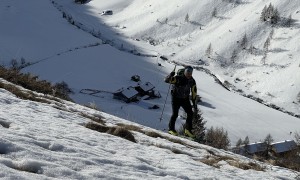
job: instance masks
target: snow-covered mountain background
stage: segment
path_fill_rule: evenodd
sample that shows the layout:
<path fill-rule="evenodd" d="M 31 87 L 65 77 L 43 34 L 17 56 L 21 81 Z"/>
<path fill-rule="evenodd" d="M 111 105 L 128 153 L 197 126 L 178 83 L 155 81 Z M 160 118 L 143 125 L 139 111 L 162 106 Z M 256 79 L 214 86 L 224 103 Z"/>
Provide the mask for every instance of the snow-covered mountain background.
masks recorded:
<path fill-rule="evenodd" d="M 269 132 L 276 142 L 294 138 L 295 133 L 300 131 L 300 106 L 299 102 L 300 82 L 299 37 L 300 1 L 265 0 L 231 1 L 214 0 L 210 1 L 176 0 L 169 1 L 145 0 L 91 0 L 84 4 L 78 4 L 71 0 L 2 0 L 0 4 L 0 64 L 9 68 L 13 59 L 32 64 L 21 71 L 29 72 L 53 83 L 65 81 L 75 93 L 71 97 L 77 104 L 59 101 L 46 104 L 19 99 L 4 89 L 0 89 L 0 125 L 0 154 L 1 178 L 12 179 L 45 179 L 49 178 L 88 179 L 100 178 L 113 179 L 171 179 L 201 179 L 205 178 L 220 179 L 296 179 L 300 176 L 295 172 L 281 168 L 259 163 L 237 155 L 181 139 L 185 145 L 171 142 L 165 139 L 174 138 L 162 132 L 166 130 L 171 112 L 169 95 L 161 121 L 162 110 L 168 93 L 169 85 L 163 82 L 163 78 L 173 70 L 174 63 L 191 65 L 198 69 L 193 74 L 198 86 L 198 93 L 202 98 L 202 102 L 198 104 L 207 127 L 223 127 L 227 132 L 233 146 L 238 139 L 248 136 L 251 143 L 264 139 Z M 142 82 L 151 82 L 160 93 L 162 98 L 128 104 L 112 98 L 111 93 L 98 93 L 99 97 L 82 94 L 79 90 L 87 88 L 113 92 L 123 87 L 133 86 L 138 84 L 130 80 L 131 75 L 140 75 Z M 84 114 L 103 118 L 107 126 L 118 126 L 124 124 L 137 126 L 146 131 L 153 131 L 169 138 L 151 138 L 140 132 L 134 131 L 135 143 L 107 134 L 95 132 L 84 127 L 90 120 Z M 260 21 L 261 10 L 270 3 L 278 9 L 282 20 L 276 25 Z M 272 104 L 281 107 L 281 112 L 245 97 L 247 95 L 262 99 L 265 104 Z M 262 167 L 260 170 L 246 170 L 239 166 L 245 165 Z M 242 50 L 240 43 L 245 34 L 248 41 L 246 49 Z M 267 53 L 264 53 L 264 43 L 272 35 Z M 101 112 L 89 109 L 78 104 L 96 106 Z M 291 16 L 293 23 L 288 27 L 283 23 Z M 113 15 L 100 15 L 105 10 L 113 10 Z M 185 121 L 179 117 L 177 123 L 177 129 Z M 158 105 L 161 109 L 147 109 L 154 105 Z M 224 84 L 228 89 L 217 83 L 215 77 Z M 211 43 L 211 50 L 208 56 L 207 49 Z M 236 54 L 233 62 L 232 55 L 235 50 Z M 261 61 L 266 54 L 265 62 Z M 211 16 L 215 9 L 215 16 Z M 1 79 L 1 83 L 7 83 Z"/>
<path fill-rule="evenodd" d="M 207 126 L 222 127 L 227 130 L 231 141 L 233 145 L 240 138 L 249 137 L 251 142 L 261 141 L 269 132 L 276 141 L 292 139 L 295 132 L 299 131 L 300 119 L 283 112 L 272 109 L 248 98 L 243 97 L 238 92 L 263 99 L 267 103 L 273 104 L 295 115 L 300 115 L 299 97 L 300 83 L 299 37 L 300 1 L 265 0 L 261 1 L 255 0 L 227 2 L 219 0 L 207 1 L 180 0 L 164 1 L 112 0 L 108 2 L 100 0 L 89 1 L 85 4 L 78 4 L 71 0 L 45 0 L 37 1 L 5 0 L 0 2 L 0 20 L 1 24 L 0 33 L 0 60 L 2 65 L 9 66 L 12 59 L 25 61 L 33 64 L 23 69 L 22 72 L 29 72 L 54 83 L 64 81 L 72 88 L 75 93 L 72 97 L 78 104 L 96 104 L 99 109 L 107 113 L 150 127 L 160 130 L 165 130 L 171 113 L 170 98 L 168 98 L 162 121 L 160 121 L 161 112 L 168 92 L 168 84 L 163 83 L 163 78 L 174 69 L 174 65 L 170 61 L 205 68 L 230 87 L 238 91 L 229 91 L 215 81 L 213 77 L 203 71 L 195 71 L 194 75 L 202 101 L 199 105 Z M 137 84 L 129 79 L 136 74 L 140 75 L 143 82 L 151 82 L 161 94 L 163 98 L 148 101 L 144 100 L 134 104 L 127 104 L 113 99 L 111 94 L 104 93 L 97 97 L 87 95 L 79 93 L 81 89 L 87 88 L 113 92 L 121 88 Z M 286 19 L 291 15 L 293 23 L 289 28 L 280 23 L 274 26 L 260 20 L 261 10 L 270 3 L 279 10 L 282 19 Z M 262 63 L 264 43 L 272 31 L 274 32 L 270 41 L 270 45 L 266 60 Z M 247 35 L 248 43 L 246 50 L 242 50 L 239 46 L 243 36 Z M 113 10 L 113 15 L 101 16 L 102 10 Z M 212 48 L 210 58 L 205 54 L 210 43 Z M 158 105 L 162 108 L 155 110 L 149 110 L 148 106 Z M 237 54 L 234 64 L 231 59 L 234 49 Z M 250 46 L 255 47 L 255 54 L 248 53 Z M 177 124 L 178 129 L 184 120 L 179 118 Z M 212 14 L 215 8 L 218 10 L 214 18 Z M 162 60 L 161 56 L 166 57 L 168 61 Z"/>

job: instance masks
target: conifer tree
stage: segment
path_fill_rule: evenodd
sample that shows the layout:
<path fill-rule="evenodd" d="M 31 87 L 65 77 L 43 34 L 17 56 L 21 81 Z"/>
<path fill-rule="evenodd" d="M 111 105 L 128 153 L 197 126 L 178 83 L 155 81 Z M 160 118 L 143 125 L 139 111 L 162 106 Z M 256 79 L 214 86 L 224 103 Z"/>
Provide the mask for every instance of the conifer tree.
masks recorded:
<path fill-rule="evenodd" d="M 290 14 L 285 24 L 287 27 L 291 27 L 292 25 L 293 20 L 291 15 Z"/>
<path fill-rule="evenodd" d="M 266 21 L 267 20 L 266 16 L 267 18 L 267 6 L 265 6 L 262 11 L 261 13 L 260 20 L 262 21 Z"/>
<path fill-rule="evenodd" d="M 210 43 L 208 47 L 205 52 L 207 57 L 210 58 L 211 58 L 212 51 L 213 51 L 211 43 Z"/>
<path fill-rule="evenodd" d="M 246 49 L 248 44 L 248 39 L 246 33 L 245 33 L 241 41 L 241 45 L 242 49 Z"/>
<path fill-rule="evenodd" d="M 267 56 L 267 52 L 265 51 L 261 61 L 264 66 L 266 63 Z"/>
<path fill-rule="evenodd" d="M 270 40 L 271 39 L 273 39 L 274 33 L 274 29 L 273 27 L 269 35 Z"/>
<path fill-rule="evenodd" d="M 234 49 L 231 55 L 231 59 L 230 57 L 232 63 L 236 63 L 235 62 L 237 58 L 238 53 L 236 49 Z"/>
<path fill-rule="evenodd" d="M 249 48 L 249 50 L 250 54 L 254 54 L 255 56 L 255 48 L 252 43 Z"/>
<path fill-rule="evenodd" d="M 280 15 L 278 10 L 276 9 L 274 9 L 273 14 L 271 17 L 271 24 L 277 24 L 280 20 Z"/>
<path fill-rule="evenodd" d="M 270 38 L 269 36 L 265 42 L 263 47 L 265 52 L 268 52 L 270 44 Z"/>
<path fill-rule="evenodd" d="M 249 145 L 250 141 L 248 136 L 246 136 L 243 142 L 243 143 L 245 146 Z"/>
<path fill-rule="evenodd" d="M 270 3 L 267 9 L 266 14 L 267 19 L 269 19 L 273 16 L 274 10 L 274 6 Z"/>
<path fill-rule="evenodd" d="M 236 147 L 240 147 L 243 143 L 242 139 L 240 137 L 239 139 L 236 143 Z"/>
<path fill-rule="evenodd" d="M 274 140 L 272 136 L 270 135 L 272 134 L 269 134 L 265 137 L 264 142 L 265 143 L 270 146 L 271 144 L 272 142 L 273 144 Z"/>
<path fill-rule="evenodd" d="M 205 129 L 206 120 L 205 122 L 202 116 L 202 113 L 200 109 L 195 109 L 194 111 L 193 118 L 193 122 L 192 120 L 193 126 L 193 132 L 196 137 L 196 141 L 200 143 L 203 143 L 204 142 L 205 132 L 206 127 Z"/>
<path fill-rule="evenodd" d="M 267 21 L 271 23 L 272 24 L 277 24 L 280 20 L 280 16 L 279 12 L 277 8 L 273 8 L 275 7 L 270 3 L 268 7 L 266 5 L 263 9 L 261 13 L 260 20 L 263 21 Z"/>
<path fill-rule="evenodd" d="M 186 14 L 185 18 L 185 22 L 189 22 L 190 21 L 189 18 L 189 14 Z"/>
<path fill-rule="evenodd" d="M 212 17 L 216 17 L 217 15 L 217 8 L 214 8 L 212 13 Z"/>
<path fill-rule="evenodd" d="M 271 145 L 274 141 L 273 137 L 270 135 L 272 134 L 268 134 L 264 140 L 264 142 L 266 146 L 266 156 L 268 159 L 269 155 L 268 153 L 271 149 Z"/>

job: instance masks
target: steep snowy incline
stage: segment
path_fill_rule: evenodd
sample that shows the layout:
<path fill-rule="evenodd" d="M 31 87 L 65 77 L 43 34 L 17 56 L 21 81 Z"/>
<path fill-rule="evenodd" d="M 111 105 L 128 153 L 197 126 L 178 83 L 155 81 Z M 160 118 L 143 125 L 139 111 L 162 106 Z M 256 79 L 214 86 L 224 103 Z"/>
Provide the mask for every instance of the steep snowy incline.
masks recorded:
<path fill-rule="evenodd" d="M 150 132 L 155 132 L 170 138 L 171 136 L 113 116 L 69 102 L 48 100 L 53 103 L 47 104 L 20 99 L 6 90 L 0 88 L 0 136 L 0 165 L 1 169 L 0 177 L 8 179 L 104 179 L 188 179 L 201 179 L 205 178 L 222 179 L 291 179 L 299 177 L 297 173 L 281 168 L 259 163 L 237 155 L 181 139 L 176 140 L 182 144 L 172 142 L 163 138 L 153 138 L 141 133 L 132 131 L 137 143 L 132 142 L 113 135 L 97 132 L 84 127 L 91 119 L 86 118 L 94 116 L 100 117 L 107 126 L 116 126 L 121 123 L 130 126 L 135 126 Z M 217 168 L 204 163 L 207 157 L 214 158 L 224 158 L 216 164 Z M 245 170 L 235 167 L 239 164 L 258 169 Z M 42 94 L 34 94 L 46 98 Z M 8 83 L 1 79 L 1 83 Z M 61 110 L 56 109 L 59 106 Z"/>

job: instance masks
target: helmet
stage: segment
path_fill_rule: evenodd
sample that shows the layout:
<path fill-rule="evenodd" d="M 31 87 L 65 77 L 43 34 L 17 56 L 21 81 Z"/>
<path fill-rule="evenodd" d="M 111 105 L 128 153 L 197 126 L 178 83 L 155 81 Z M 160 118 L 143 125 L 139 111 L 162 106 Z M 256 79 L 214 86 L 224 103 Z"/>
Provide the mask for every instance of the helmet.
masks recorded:
<path fill-rule="evenodd" d="M 189 73 L 192 74 L 193 70 L 194 69 L 190 66 L 186 66 L 188 67 L 185 67 L 185 73 Z"/>

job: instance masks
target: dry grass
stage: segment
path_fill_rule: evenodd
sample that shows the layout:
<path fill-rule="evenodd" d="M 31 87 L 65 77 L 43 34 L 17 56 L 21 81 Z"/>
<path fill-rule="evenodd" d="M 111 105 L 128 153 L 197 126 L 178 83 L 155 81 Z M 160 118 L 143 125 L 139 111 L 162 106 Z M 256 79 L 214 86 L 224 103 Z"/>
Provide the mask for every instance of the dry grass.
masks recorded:
<path fill-rule="evenodd" d="M 156 132 L 152 131 L 147 131 L 142 129 L 141 127 L 129 124 L 118 123 L 117 126 L 122 127 L 130 131 L 134 131 L 142 133 L 150 137 L 156 138 L 160 137 L 159 138 L 167 139 L 169 140 L 168 138 Z M 170 139 L 170 141 L 171 141 L 174 142 L 172 141 L 176 142 L 176 140 L 174 139 Z"/>
<path fill-rule="evenodd" d="M 112 135 L 117 136 L 130 141 L 136 143 L 136 141 L 132 133 L 128 130 L 122 127 L 108 127 L 104 125 L 98 124 L 91 122 L 90 122 L 86 124 L 85 127 L 90 129 L 93 130 L 103 133 L 107 133 Z"/>
<path fill-rule="evenodd" d="M 38 102 L 50 104 L 50 102 L 48 100 L 41 98 L 38 97 L 31 92 L 25 92 L 16 87 L 16 86 L 8 84 L 3 84 L 5 83 L 0 82 L 0 88 L 1 88 L 5 89 L 13 94 L 14 94 L 18 97 L 25 100 L 29 100 Z"/>
<path fill-rule="evenodd" d="M 282 157 L 279 157 L 271 162 L 274 165 L 283 167 L 287 168 L 300 172 L 300 156 L 299 154 L 300 150 L 295 150 L 291 152 Z"/>
<path fill-rule="evenodd" d="M 256 155 L 252 158 L 262 162 L 268 163 L 273 165 L 282 167 L 294 170 L 300 172 L 300 147 L 297 147 L 299 148 L 285 153 L 281 154 L 272 153 L 272 155 L 267 157 L 262 155 Z"/>
<path fill-rule="evenodd" d="M 260 171 L 264 171 L 265 169 L 266 168 L 262 166 L 257 163 L 252 162 L 246 163 L 241 162 L 231 157 L 227 156 L 219 156 L 213 155 L 215 156 L 207 156 L 206 159 L 199 160 L 203 163 L 213 167 L 220 168 L 220 164 L 219 163 L 220 161 L 224 161 L 228 163 L 230 165 L 240 169 L 247 170 L 251 169 L 253 170 Z"/>
<path fill-rule="evenodd" d="M 39 174 L 40 168 L 27 166 L 23 166 L 25 167 L 15 167 L 12 169 L 20 170 L 18 171 L 23 171 L 36 174 Z"/>
<path fill-rule="evenodd" d="M 109 127 L 102 125 L 90 122 L 86 124 L 85 127 L 90 129 L 93 130 L 103 133 L 106 133 L 109 129 Z"/>
<path fill-rule="evenodd" d="M 135 138 L 131 132 L 124 128 L 120 127 L 113 127 L 109 129 L 107 133 L 123 138 L 136 143 L 136 142 Z"/>
<path fill-rule="evenodd" d="M 205 164 L 216 168 L 220 168 L 220 165 L 216 163 L 220 162 L 216 160 L 217 159 L 211 158 L 209 159 L 204 159 L 199 161 Z"/>
<path fill-rule="evenodd" d="M 0 67 L 0 78 L 2 78 L 14 84 L 19 85 L 27 89 L 41 93 L 46 94 L 52 95 L 53 93 L 54 86 L 51 85 L 51 83 L 44 80 L 38 80 L 38 76 L 35 76 L 29 73 L 27 73 L 25 74 L 16 69 L 7 69 L 1 66 Z M 58 92 L 54 94 L 56 95 L 54 96 L 67 100 L 72 101 L 69 97 L 64 94 L 60 92 Z"/>
<path fill-rule="evenodd" d="M 104 121 L 102 116 L 98 115 L 100 116 L 95 116 L 89 115 L 85 113 L 80 113 L 80 115 L 93 121 L 99 123 L 103 125 L 105 124 L 105 121 Z"/>
<path fill-rule="evenodd" d="M 148 137 L 159 138 L 164 138 L 162 135 L 153 131 L 145 131 L 145 135 L 150 136 Z"/>
<path fill-rule="evenodd" d="M 4 127 L 5 128 L 9 128 L 11 123 L 9 123 L 5 121 L 0 120 L 0 125 Z"/>
<path fill-rule="evenodd" d="M 264 171 L 265 169 L 266 168 L 262 166 L 257 163 L 252 162 L 246 163 L 241 162 L 237 161 L 227 161 L 230 165 L 244 170 L 248 170 L 250 169 L 258 171 Z"/>
<path fill-rule="evenodd" d="M 138 126 L 126 124 L 120 123 L 115 124 L 120 127 L 124 128 L 128 130 L 133 131 L 144 133 L 142 130 L 142 128 Z"/>

